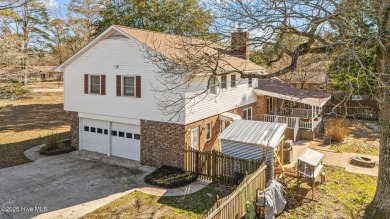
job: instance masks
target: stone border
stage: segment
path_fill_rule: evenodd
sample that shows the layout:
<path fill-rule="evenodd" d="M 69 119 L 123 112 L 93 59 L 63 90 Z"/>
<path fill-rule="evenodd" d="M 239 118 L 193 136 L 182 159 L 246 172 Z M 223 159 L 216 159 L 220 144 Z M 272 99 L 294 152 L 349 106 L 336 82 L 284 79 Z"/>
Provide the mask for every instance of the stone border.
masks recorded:
<path fill-rule="evenodd" d="M 376 162 L 374 161 L 370 158 L 363 156 L 355 156 L 350 159 L 350 163 L 354 165 L 368 168 L 372 168 L 376 166 Z"/>

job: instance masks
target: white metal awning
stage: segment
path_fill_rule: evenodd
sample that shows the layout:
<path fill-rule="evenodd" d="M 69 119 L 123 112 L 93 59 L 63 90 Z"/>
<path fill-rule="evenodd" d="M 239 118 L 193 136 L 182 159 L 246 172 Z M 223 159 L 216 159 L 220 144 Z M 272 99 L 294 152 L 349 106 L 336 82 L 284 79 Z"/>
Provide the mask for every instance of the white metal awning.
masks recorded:
<path fill-rule="evenodd" d="M 237 120 L 231 124 L 224 130 L 220 136 L 220 140 L 225 140 L 246 143 L 263 147 L 268 148 L 276 148 L 284 134 L 287 124 L 267 122 L 247 120 Z"/>
<path fill-rule="evenodd" d="M 219 115 L 219 120 L 232 122 L 237 120 L 241 120 L 241 116 L 233 113 L 225 112 L 220 114 Z"/>

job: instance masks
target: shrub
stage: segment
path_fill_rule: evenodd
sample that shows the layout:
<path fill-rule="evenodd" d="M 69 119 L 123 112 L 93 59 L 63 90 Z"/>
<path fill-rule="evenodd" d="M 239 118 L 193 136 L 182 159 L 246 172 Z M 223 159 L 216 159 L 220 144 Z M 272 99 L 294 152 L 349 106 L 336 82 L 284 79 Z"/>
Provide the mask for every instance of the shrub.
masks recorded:
<path fill-rule="evenodd" d="M 59 143 L 58 145 L 58 140 L 56 134 L 52 133 L 54 134 L 49 135 L 46 140 L 46 146 L 47 150 L 53 150 L 58 149 Z"/>
<path fill-rule="evenodd" d="M 71 140 L 64 140 L 66 141 L 56 142 L 56 145 L 58 145 L 54 147 L 52 146 L 54 145 L 50 146 L 48 144 L 41 148 L 40 153 L 41 155 L 45 155 L 49 156 L 62 154 L 71 152 L 75 150 L 75 148 L 71 146 L 70 141 Z M 52 139 L 51 141 L 53 141 Z"/>
<path fill-rule="evenodd" d="M 13 84 L 8 86 L 1 86 L 0 89 L 0 99 L 25 99 L 30 98 L 32 97 L 32 93 L 31 90 L 25 87 L 18 83 L 17 84 Z"/>
<path fill-rule="evenodd" d="M 194 173 L 184 171 L 183 169 L 167 166 L 162 166 L 144 178 L 145 182 L 149 184 L 161 187 L 168 188 L 174 188 L 184 186 L 196 180 L 198 176 Z"/>
<path fill-rule="evenodd" d="M 325 128 L 327 137 L 328 136 L 331 137 L 331 141 L 334 142 L 339 143 L 343 142 L 345 138 L 349 133 L 350 132 L 349 123 L 344 119 L 333 119 L 328 121 Z"/>

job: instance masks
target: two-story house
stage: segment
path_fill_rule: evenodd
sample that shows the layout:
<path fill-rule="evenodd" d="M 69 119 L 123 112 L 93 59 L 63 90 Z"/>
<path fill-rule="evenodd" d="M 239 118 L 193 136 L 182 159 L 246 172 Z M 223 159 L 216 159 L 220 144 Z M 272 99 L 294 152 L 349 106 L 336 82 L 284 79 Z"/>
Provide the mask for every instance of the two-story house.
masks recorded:
<path fill-rule="evenodd" d="M 164 165 L 183 167 L 184 149 L 191 147 L 202 151 L 207 150 L 220 149 L 218 136 L 227 126 L 231 122 L 237 119 L 258 120 L 270 120 L 269 116 L 265 116 L 270 109 L 276 109 L 276 100 L 270 103 L 269 92 L 256 89 L 259 83 L 257 79 L 242 79 L 239 74 L 233 73 L 216 77 L 219 82 L 220 93 L 211 99 L 212 91 L 198 97 L 194 104 L 189 104 L 180 111 L 180 119 L 173 122 L 167 122 L 168 118 L 158 107 L 160 93 L 153 92 L 155 86 L 162 82 L 157 79 L 158 66 L 149 60 L 146 55 L 146 48 L 155 50 L 160 54 L 165 54 L 175 39 L 180 37 L 174 35 L 119 26 L 112 26 L 58 67 L 57 71 L 64 72 L 64 110 L 72 112 L 71 127 L 71 142 L 80 149 L 93 151 L 140 161 L 142 164 L 155 166 Z M 231 48 L 236 48 L 235 53 L 227 53 L 224 57 L 232 68 L 253 73 L 265 74 L 264 68 L 249 61 L 248 33 L 244 32 L 232 32 Z M 184 93 L 175 94 L 185 96 L 206 89 L 206 82 L 197 83 L 195 78 Z M 296 98 L 274 92 L 273 99 L 280 97 L 298 101 Z M 179 49 L 173 53 L 181 53 Z M 292 128 L 298 127 L 294 123 Z M 157 43 L 158 47 L 153 46 Z"/>

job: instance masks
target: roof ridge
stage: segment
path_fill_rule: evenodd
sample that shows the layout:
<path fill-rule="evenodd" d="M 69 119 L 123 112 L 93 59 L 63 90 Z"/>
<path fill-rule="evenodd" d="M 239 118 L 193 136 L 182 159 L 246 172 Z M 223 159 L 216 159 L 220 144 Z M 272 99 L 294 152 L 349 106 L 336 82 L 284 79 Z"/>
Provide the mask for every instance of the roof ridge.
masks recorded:
<path fill-rule="evenodd" d="M 113 26 L 121 28 L 124 28 L 132 30 L 137 30 L 141 31 L 154 33 L 159 34 L 171 36 L 178 37 L 193 38 L 195 37 L 191 37 L 177 34 L 171 33 L 162 32 L 153 30 L 138 28 L 131 27 L 120 25 L 111 25 Z"/>

